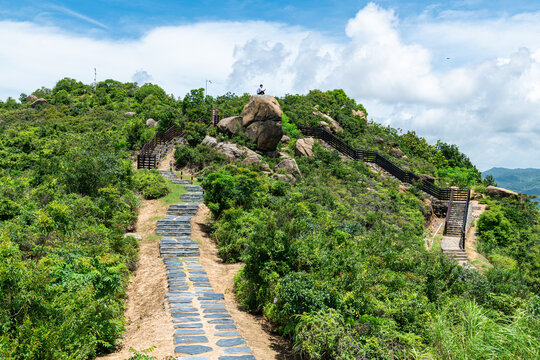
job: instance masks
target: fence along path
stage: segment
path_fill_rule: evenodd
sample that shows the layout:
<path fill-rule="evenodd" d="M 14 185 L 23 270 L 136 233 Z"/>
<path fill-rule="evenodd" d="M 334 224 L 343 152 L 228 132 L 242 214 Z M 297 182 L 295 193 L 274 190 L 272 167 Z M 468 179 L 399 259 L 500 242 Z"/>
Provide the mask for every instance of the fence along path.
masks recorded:
<path fill-rule="evenodd" d="M 369 151 L 356 149 L 351 146 L 325 129 L 320 127 L 313 128 L 299 128 L 304 135 L 319 138 L 327 143 L 343 154 L 352 158 L 352 159 L 376 164 L 396 178 L 403 182 L 411 184 L 415 183 L 424 192 L 440 200 L 449 201 L 449 207 L 446 214 L 457 211 L 460 206 L 459 213 L 464 214 L 461 222 L 451 222 L 447 219 L 445 227 L 445 233 L 450 230 L 449 226 L 455 227 L 459 227 L 459 234 L 454 232 L 446 235 L 460 237 L 459 248 L 464 250 L 465 244 L 467 216 L 470 200 L 470 189 L 459 189 L 441 188 L 434 184 L 423 180 L 413 172 L 404 170 L 375 151 Z"/>

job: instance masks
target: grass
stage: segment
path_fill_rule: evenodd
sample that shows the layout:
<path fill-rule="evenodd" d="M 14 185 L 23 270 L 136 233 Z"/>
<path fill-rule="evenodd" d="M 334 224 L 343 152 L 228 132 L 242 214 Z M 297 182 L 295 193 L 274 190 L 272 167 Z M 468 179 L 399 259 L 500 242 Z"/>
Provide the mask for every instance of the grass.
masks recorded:
<path fill-rule="evenodd" d="M 148 220 L 151 221 L 159 220 L 165 217 L 164 215 L 160 215 L 152 217 Z"/>
<path fill-rule="evenodd" d="M 160 199 L 165 205 L 168 205 L 180 202 L 179 198 L 181 194 L 183 194 L 187 192 L 184 185 L 178 184 L 174 184 L 170 183 L 170 186 L 172 190 L 169 194 L 165 196 Z"/>
<path fill-rule="evenodd" d="M 155 242 L 160 240 L 161 236 L 157 234 L 153 233 L 145 237 L 145 240 L 149 242 Z"/>
<path fill-rule="evenodd" d="M 443 237 L 442 235 L 436 235 L 434 239 L 431 247 L 431 251 L 435 252 L 439 252 L 442 251 L 441 244 Z"/>

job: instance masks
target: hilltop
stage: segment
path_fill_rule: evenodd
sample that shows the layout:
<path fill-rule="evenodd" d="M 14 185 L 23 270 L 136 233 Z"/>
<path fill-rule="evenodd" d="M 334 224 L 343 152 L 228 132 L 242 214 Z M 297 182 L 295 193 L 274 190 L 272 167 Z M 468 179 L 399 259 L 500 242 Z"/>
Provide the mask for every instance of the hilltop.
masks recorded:
<path fill-rule="evenodd" d="M 124 237 L 124 232 L 134 230 L 141 198 L 163 196 L 170 190 L 159 172 L 133 169 L 136 154 L 154 135 L 175 125 L 183 130 L 182 142 L 175 147 L 175 167 L 197 173 L 205 190 L 204 201 L 211 213 L 210 235 L 223 262 L 243 264 L 235 279 L 235 296 L 245 310 L 268 318 L 273 331 L 290 340 L 295 354 L 307 359 L 356 358 L 538 358 L 540 233 L 538 207 L 527 198 L 489 198 L 482 193 L 488 184 L 468 157 L 455 146 L 440 141 L 432 145 L 412 131 L 405 133 L 369 120 L 367 109 L 339 89 L 278 98 L 283 136 L 272 149 L 259 149 L 248 130 L 226 133 L 208 125 L 214 107 L 222 117 L 240 117 L 251 95 L 204 96 L 204 89 L 194 89 L 179 100 L 152 84 L 140 85 L 107 80 L 92 86 L 68 78 L 60 80 L 53 89 L 43 89 L 0 103 L 0 298 L 6 299 L 0 311 L 0 354 L 7 359 L 91 358 L 111 351 L 119 345 L 124 325 L 125 294 L 131 271 L 137 267 L 138 243 L 133 237 Z M 407 184 L 364 162 L 351 160 L 323 142 L 313 140 L 310 151 L 298 149 L 300 144 L 310 144 L 300 129 L 321 126 L 356 149 L 375 151 L 405 171 L 411 171 L 442 188 L 450 186 L 475 189 L 477 199 L 487 204 L 489 209 L 478 219 L 479 250 L 494 265 L 482 273 L 459 266 L 435 248 L 428 250 L 425 245 L 426 227 L 437 214 L 433 203 L 417 183 Z"/>

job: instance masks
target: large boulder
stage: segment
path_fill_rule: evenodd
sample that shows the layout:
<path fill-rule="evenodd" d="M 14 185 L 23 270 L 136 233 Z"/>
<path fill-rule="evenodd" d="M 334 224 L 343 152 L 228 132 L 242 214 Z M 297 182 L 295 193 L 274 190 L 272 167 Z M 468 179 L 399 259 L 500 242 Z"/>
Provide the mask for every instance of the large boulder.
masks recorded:
<path fill-rule="evenodd" d="M 36 96 L 32 94 L 30 95 L 26 98 L 26 103 L 31 103 L 37 100 L 38 99 L 37 96 Z"/>
<path fill-rule="evenodd" d="M 31 107 L 35 107 L 39 105 L 43 105 L 49 103 L 43 98 L 40 98 L 36 99 L 36 100 L 32 102 Z"/>
<path fill-rule="evenodd" d="M 239 133 L 242 129 L 242 117 L 238 116 L 233 116 L 235 117 L 228 117 L 221 120 L 219 122 L 217 125 L 219 130 L 229 135 L 233 135 Z"/>
<path fill-rule="evenodd" d="M 308 138 L 298 139 L 296 143 L 295 150 L 295 154 L 298 156 L 305 156 L 311 158 L 315 157 L 314 156 L 312 148 L 313 148 L 314 140 L 314 139 L 310 137 Z"/>
<path fill-rule="evenodd" d="M 133 117 L 137 114 L 135 112 L 129 111 L 130 112 L 125 112 L 124 115 L 124 117 Z"/>
<path fill-rule="evenodd" d="M 153 120 L 155 119 L 150 118 L 146 120 L 146 125 L 150 127 L 157 127 L 158 125 L 158 121 Z"/>
<path fill-rule="evenodd" d="M 491 196 L 499 197 L 503 198 L 508 197 L 518 197 L 518 193 L 514 192 L 514 191 L 499 187 L 492 186 L 488 186 L 485 191 L 486 195 Z"/>
<path fill-rule="evenodd" d="M 361 110 L 353 110 L 352 113 L 353 115 L 358 116 L 365 120 L 366 120 L 366 116 L 364 112 Z"/>
<path fill-rule="evenodd" d="M 270 151 L 275 150 L 278 143 L 283 135 L 281 124 L 282 111 L 277 101 L 274 97 L 267 95 L 256 95 L 251 97 L 250 102 L 243 108 L 242 125 L 245 131 L 252 141 L 256 144 L 258 149 L 265 151 Z"/>
<path fill-rule="evenodd" d="M 338 133 L 338 132 L 342 132 L 343 130 L 342 126 L 335 120 L 331 117 L 330 116 L 319 111 L 316 111 L 312 114 L 324 117 L 327 120 L 323 121 L 335 132 Z"/>
<path fill-rule="evenodd" d="M 421 180 L 425 182 L 434 183 L 435 183 L 435 178 L 433 176 L 426 174 L 420 174 L 418 175 L 420 179 Z"/>
<path fill-rule="evenodd" d="M 221 153 L 230 159 L 239 159 L 243 157 L 254 159 L 252 158 L 259 158 L 260 160 L 260 155 L 253 151 L 249 149 L 242 146 L 231 143 L 218 142 L 214 147 L 215 150 Z M 209 138 L 206 142 L 212 142 Z M 206 138 L 202 141 L 205 142 Z"/>
<path fill-rule="evenodd" d="M 390 154 L 395 157 L 398 158 L 402 158 L 404 155 L 400 148 L 393 148 L 391 149 L 390 150 Z"/>
<path fill-rule="evenodd" d="M 218 144 L 217 139 L 208 135 L 203 139 L 202 144 L 205 145 L 212 147 L 214 147 Z"/>
<path fill-rule="evenodd" d="M 274 167 L 274 172 L 278 172 L 283 169 L 286 173 L 294 175 L 300 175 L 301 177 L 301 173 L 295 160 L 293 159 L 284 159 Z"/>

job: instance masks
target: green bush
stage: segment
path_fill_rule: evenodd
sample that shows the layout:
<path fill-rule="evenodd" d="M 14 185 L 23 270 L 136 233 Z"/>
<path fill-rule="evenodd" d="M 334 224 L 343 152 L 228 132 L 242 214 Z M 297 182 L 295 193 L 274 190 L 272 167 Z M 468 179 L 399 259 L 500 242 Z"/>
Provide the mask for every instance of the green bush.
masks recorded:
<path fill-rule="evenodd" d="M 171 190 L 169 185 L 165 179 L 161 175 L 158 171 L 154 169 L 150 170 L 146 169 L 139 169 L 135 174 L 134 180 L 135 184 L 135 188 L 143 195 L 145 199 L 156 199 L 164 196 L 168 194 Z"/>
<path fill-rule="evenodd" d="M 208 145 L 199 144 L 195 147 L 185 146 L 180 145 L 176 147 L 174 157 L 175 155 L 175 162 L 176 166 L 182 168 L 187 166 L 195 169 L 200 170 L 211 165 L 224 164 L 228 161 L 225 156 L 218 152 Z"/>
<path fill-rule="evenodd" d="M 186 122 L 184 125 L 184 137 L 190 146 L 194 147 L 198 145 L 202 142 L 206 135 L 207 125 L 203 123 L 191 122 Z"/>

